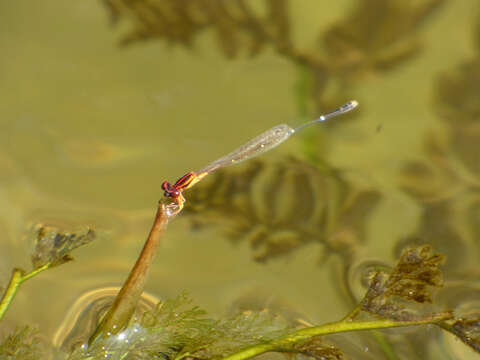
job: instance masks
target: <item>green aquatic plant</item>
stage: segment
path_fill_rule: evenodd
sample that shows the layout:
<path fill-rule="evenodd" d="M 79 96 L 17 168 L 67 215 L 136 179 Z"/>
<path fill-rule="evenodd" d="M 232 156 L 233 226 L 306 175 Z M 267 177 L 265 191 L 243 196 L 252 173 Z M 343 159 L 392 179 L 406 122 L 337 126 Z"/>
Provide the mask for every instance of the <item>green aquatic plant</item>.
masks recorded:
<path fill-rule="evenodd" d="M 240 347 L 253 345 L 258 340 L 268 341 L 286 332 L 287 327 L 283 319 L 273 316 L 266 311 L 262 312 L 244 312 L 224 319 L 218 320 L 207 317 L 205 311 L 193 305 L 191 300 L 184 293 L 177 298 L 161 301 L 154 310 L 146 313 L 117 336 L 103 337 L 86 348 L 78 348 L 71 354 L 70 359 L 81 359 L 101 357 L 107 355 L 112 358 L 123 356 L 137 359 L 164 358 L 179 359 L 183 358 L 210 359 L 228 354 Z"/>
<path fill-rule="evenodd" d="M 19 289 L 21 284 L 42 272 L 49 269 L 73 260 L 70 254 L 73 250 L 90 242 L 95 239 L 95 233 L 92 229 L 88 229 L 75 233 L 70 233 L 62 232 L 57 228 L 47 225 L 37 224 L 32 229 L 35 244 L 34 251 L 31 258 L 33 269 L 28 272 L 19 268 L 15 268 L 12 273 L 9 283 L 0 301 L 0 320 L 3 318 Z"/>
<path fill-rule="evenodd" d="M 266 311 L 244 311 L 220 320 L 207 317 L 206 313 L 192 303 L 184 293 L 175 299 L 160 302 L 157 307 L 132 323 L 122 332 L 114 336 L 103 336 L 88 347 L 77 348 L 69 359 L 121 358 L 136 359 L 216 359 L 235 360 L 248 359 L 266 352 L 278 352 L 292 356 L 301 354 L 314 359 L 344 359 L 342 348 L 324 339 L 324 335 L 337 333 L 411 326 L 430 324 L 453 333 L 478 352 L 480 329 L 477 316 L 456 318 L 451 310 L 438 311 L 422 304 L 432 303 L 434 296 L 431 289 L 442 287 L 443 282 L 440 267 L 444 260 L 444 256 L 433 252 L 429 245 L 404 250 L 395 266 L 388 272 L 381 269 L 372 275 L 368 289 L 363 298 L 349 314 L 339 321 L 317 326 L 295 327 L 279 316 Z"/>
<path fill-rule="evenodd" d="M 478 311 L 457 316 L 450 309 L 440 310 L 433 306 L 424 306 L 435 302 L 432 289 L 443 287 L 443 277 L 440 267 L 444 261 L 444 255 L 434 253 L 429 245 L 405 249 L 393 269 L 379 268 L 370 275 L 367 291 L 355 307 L 342 320 L 320 325 L 311 325 L 304 321 L 294 323 L 267 310 L 259 311 L 244 310 L 222 319 L 211 318 L 183 294 L 175 299 L 160 301 L 156 307 L 139 317 L 132 317 L 140 294 L 143 290 L 152 261 L 169 219 L 165 205 L 160 201 L 150 234 L 137 262 L 106 316 L 99 323 L 88 344 L 84 344 L 63 355 L 70 360 L 110 358 L 115 359 L 214 359 L 237 360 L 248 359 L 267 352 L 277 352 L 294 357 L 300 355 L 315 359 L 344 359 L 342 346 L 323 338 L 328 334 L 423 325 L 430 324 L 452 333 L 476 351 L 479 351 L 480 327 Z M 70 260 L 69 251 L 94 239 L 94 233 L 91 229 L 79 234 L 62 233 L 50 227 L 39 226 L 36 231 L 36 251 L 33 256 L 35 266 L 55 266 Z M 42 342 L 27 327 L 7 335 L 0 344 L 0 354 L 10 359 L 26 359 L 40 356 Z M 383 340 L 384 352 L 394 359 L 393 351 Z M 377 331 L 376 335 L 377 341 L 382 342 L 381 336 Z"/>
<path fill-rule="evenodd" d="M 478 49 L 479 20 L 476 29 L 476 55 L 451 69 L 439 73 L 434 83 L 434 112 L 445 126 L 446 133 L 430 132 L 424 139 L 424 159 L 409 161 L 402 170 L 401 188 L 421 206 L 421 217 L 415 231 L 397 242 L 396 253 L 406 246 L 413 246 L 426 242 L 449 256 L 445 271 L 445 289 L 437 301 L 438 304 L 452 307 L 452 303 L 463 304 L 455 311 L 457 320 L 450 320 L 442 324 L 442 328 L 454 334 L 477 351 L 479 347 L 478 338 L 478 292 L 476 284 L 478 280 L 477 265 L 478 243 L 470 239 L 478 239 L 479 234 L 478 225 L 480 202 L 480 170 L 477 153 L 477 149 L 480 138 L 479 128 L 480 108 L 478 103 L 480 74 L 479 70 L 480 60 Z"/>
<path fill-rule="evenodd" d="M 46 354 L 37 330 L 35 330 L 25 326 L 17 329 L 0 340 L 0 359 L 36 360 L 46 358 Z"/>
<path fill-rule="evenodd" d="M 452 319 L 439 324 L 443 329 L 453 334 L 463 342 L 471 347 L 478 353 L 480 353 L 480 311 L 467 318 Z"/>

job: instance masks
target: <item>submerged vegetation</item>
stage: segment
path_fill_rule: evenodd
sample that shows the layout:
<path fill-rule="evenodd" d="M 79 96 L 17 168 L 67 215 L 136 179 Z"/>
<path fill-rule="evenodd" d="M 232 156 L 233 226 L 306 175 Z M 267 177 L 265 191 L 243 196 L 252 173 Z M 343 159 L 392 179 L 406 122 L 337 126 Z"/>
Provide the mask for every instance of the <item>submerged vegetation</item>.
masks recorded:
<path fill-rule="evenodd" d="M 464 315 L 472 319 L 459 324 L 453 320 L 442 325 L 444 329 L 454 334 L 462 334 L 463 341 L 479 351 L 478 328 L 470 327 L 474 324 L 479 325 L 479 305 L 478 276 L 475 269 L 478 265 L 478 249 L 480 196 L 480 169 L 478 159 L 478 144 L 480 140 L 479 123 L 480 109 L 478 99 L 480 92 L 479 80 L 480 50 L 477 41 L 474 45 L 475 52 L 473 57 L 461 63 L 454 68 L 439 74 L 434 83 L 434 101 L 436 113 L 445 126 L 446 132 L 435 131 L 428 134 L 424 141 L 424 160 L 412 160 L 404 166 L 401 179 L 401 187 L 422 206 L 422 215 L 416 231 L 397 243 L 397 253 L 404 247 L 426 242 L 448 255 L 448 260 L 445 270 L 445 293 L 440 296 L 439 303 L 450 305 L 453 301 L 462 303 L 456 313 L 460 318 Z M 479 29 L 477 25 L 474 36 L 478 39 Z"/>
<path fill-rule="evenodd" d="M 452 309 L 437 310 L 431 307 L 420 307 L 415 305 L 432 303 L 434 296 L 431 289 L 442 287 L 443 281 L 440 266 L 444 261 L 444 255 L 434 253 L 428 244 L 415 248 L 405 249 L 391 271 L 379 270 L 370 276 L 368 288 L 363 298 L 345 318 L 339 321 L 318 326 L 292 325 L 282 317 L 267 311 L 244 311 L 220 320 L 207 317 L 206 313 L 192 303 L 185 294 L 171 300 L 160 301 L 154 309 L 132 319 L 121 314 L 125 314 L 124 306 L 130 307 L 132 315 L 136 305 L 134 298 L 139 290 L 130 288 L 127 281 L 117 297 L 116 306 L 112 306 L 110 318 L 117 318 L 117 323 L 113 328 L 105 320 L 100 323 L 90 342 L 74 349 L 71 354 L 64 354 L 69 359 L 98 359 L 107 357 L 113 359 L 226 359 L 233 360 L 248 359 L 266 352 L 276 352 L 290 354 L 301 354 L 314 359 L 344 359 L 342 349 L 320 336 L 336 333 L 431 324 L 450 332 L 475 350 L 480 352 L 480 316 L 478 312 L 468 316 L 456 317 Z M 34 331 L 24 327 L 5 337 L 0 344 L 0 357 L 18 359 L 41 358 L 44 347 Z M 160 203 L 159 212 L 149 238 L 161 235 L 165 228 L 164 216 L 166 207 Z M 142 267 L 140 282 L 146 279 L 145 268 L 139 265 L 151 266 L 151 259 L 144 260 L 143 252 L 129 278 L 135 277 Z"/>
<path fill-rule="evenodd" d="M 252 258 L 256 261 L 264 263 L 279 257 L 284 257 L 313 242 L 321 243 L 323 249 L 317 258 L 323 263 L 330 254 L 338 254 L 348 263 L 352 262 L 358 246 L 366 241 L 365 226 L 369 216 L 381 199 L 380 193 L 370 189 L 358 190 L 344 180 L 339 172 L 332 168 L 320 169 L 298 158 L 286 157 L 273 162 L 255 159 L 237 168 L 221 170 L 211 175 L 197 186 L 196 190 L 189 193 L 189 200 L 186 204 L 185 214 L 189 216 L 193 228 L 197 229 L 212 225 L 224 228 L 226 236 L 234 243 L 248 242 L 253 252 Z"/>
<path fill-rule="evenodd" d="M 15 268 L 12 273 L 9 283 L 0 302 L 0 320 L 4 317 L 5 313 L 13 300 L 21 284 L 31 278 L 48 269 L 65 263 L 73 260 L 70 254 L 73 250 L 94 240 L 95 236 L 95 232 L 91 229 L 77 233 L 64 233 L 52 226 L 37 224 L 32 229 L 35 244 L 33 253 L 31 259 L 33 269 L 29 272 L 19 268 Z"/>
<path fill-rule="evenodd" d="M 41 345 L 41 340 L 37 331 L 25 326 L 25 327 L 17 329 L 10 334 L 1 339 L 0 350 L 0 358 L 5 359 L 16 359 L 33 360 L 46 358 L 45 350 Z"/>
<path fill-rule="evenodd" d="M 296 19 L 291 18 L 290 9 L 294 3 L 286 0 L 266 0 L 254 2 L 243 0 L 224 1 L 220 0 L 102 0 L 110 13 L 113 24 L 125 19 L 129 22 L 131 30 L 120 40 L 123 46 L 143 41 L 164 40 L 171 46 L 178 45 L 194 50 L 195 38 L 208 29 L 214 32 L 220 52 L 229 59 L 244 55 L 257 56 L 267 49 L 271 49 L 306 71 L 309 81 L 303 84 L 307 86 L 308 102 L 314 104 L 313 116 L 321 114 L 326 108 L 330 108 L 352 97 L 356 75 L 388 71 L 396 68 L 417 55 L 423 46 L 417 32 L 445 1 L 441 0 L 404 1 L 400 0 L 360 0 L 346 17 L 333 24 L 326 31 L 317 33 L 318 42 L 313 48 L 304 49 L 295 43 L 295 31 Z"/>
<path fill-rule="evenodd" d="M 32 270 L 28 272 L 17 267 L 13 271 L 8 285 L 4 291 L 0 303 L 0 321 L 1 321 L 14 299 L 22 283 L 36 276 L 42 272 L 49 269 L 66 263 L 74 259 L 69 255 L 74 249 L 87 244 L 95 239 L 95 232 L 91 229 L 82 230 L 76 233 L 64 232 L 57 228 L 49 225 L 38 224 L 32 227 L 30 236 L 34 243 L 34 250 L 31 256 Z M 0 347 L 0 359 L 21 359 L 23 360 L 47 358 L 47 344 L 43 342 L 37 331 L 27 326 L 24 326 L 7 335 L 1 340 Z"/>

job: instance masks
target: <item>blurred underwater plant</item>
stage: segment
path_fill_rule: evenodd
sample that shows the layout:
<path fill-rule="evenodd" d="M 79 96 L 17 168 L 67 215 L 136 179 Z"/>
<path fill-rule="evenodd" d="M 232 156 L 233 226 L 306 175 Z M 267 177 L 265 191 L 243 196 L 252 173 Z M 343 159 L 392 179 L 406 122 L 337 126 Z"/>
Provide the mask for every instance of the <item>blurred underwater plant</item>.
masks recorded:
<path fill-rule="evenodd" d="M 124 37 L 121 44 L 125 45 L 142 40 L 164 39 L 173 46 L 177 44 L 192 48 L 194 39 L 203 30 L 210 28 L 214 30 L 219 48 L 225 56 L 231 58 L 236 57 L 243 48 L 247 48 L 250 55 L 255 55 L 261 52 L 266 44 L 274 44 L 278 50 L 289 48 L 289 23 L 287 13 L 287 0 L 267 0 L 262 3 L 265 14 L 258 15 L 246 1 L 200 0 L 164 0 L 160 1 L 103 0 L 110 12 L 113 23 L 123 16 L 129 17 L 134 25 L 132 31 Z"/>
<path fill-rule="evenodd" d="M 437 84 L 436 105 L 439 110 L 438 113 L 442 120 L 447 124 L 449 132 L 449 149 L 453 151 L 457 160 L 464 166 L 469 178 L 472 178 L 471 186 L 480 187 L 480 165 L 477 154 L 477 147 L 480 137 L 480 105 L 478 101 L 478 97 L 480 93 L 480 54 L 478 57 L 472 60 L 459 65 L 454 71 L 440 75 Z"/>
<path fill-rule="evenodd" d="M 446 134 L 432 133 L 427 136 L 424 142 L 425 160 L 417 160 L 408 162 L 402 171 L 401 188 L 423 207 L 423 214 L 417 232 L 400 241 L 399 249 L 408 243 L 414 244 L 424 240 L 451 256 L 450 265 L 457 275 L 466 269 L 471 262 L 472 251 L 467 251 L 467 247 L 478 250 L 478 241 L 465 238 L 477 239 L 480 222 L 478 212 L 480 201 L 480 162 L 478 158 L 478 143 L 480 143 L 480 106 L 478 100 L 480 93 L 480 54 L 477 48 L 477 56 L 461 64 L 451 71 L 440 74 L 435 83 L 434 103 L 436 113 L 446 126 Z M 460 230 L 465 227 L 469 229 L 468 237 L 464 231 L 462 235 Z"/>
<path fill-rule="evenodd" d="M 302 21 L 291 17 L 293 3 L 286 0 L 266 0 L 260 1 L 230 0 L 103 0 L 114 24 L 125 18 L 130 24 L 131 29 L 121 40 L 122 46 L 142 41 L 163 40 L 172 46 L 177 45 L 193 50 L 195 37 L 210 29 L 216 37 L 219 50 L 226 58 L 235 58 L 246 52 L 251 56 L 257 56 L 267 48 L 272 48 L 280 55 L 306 69 L 311 83 L 307 89 L 308 95 L 315 108 L 312 117 L 351 97 L 356 75 L 372 72 L 383 72 L 394 69 L 417 55 L 423 46 L 417 35 L 424 24 L 444 2 L 444 0 L 403 1 L 399 0 L 360 0 L 347 17 L 338 21 L 316 36 L 320 40 L 309 49 L 301 49 L 295 42 L 295 23 Z"/>
<path fill-rule="evenodd" d="M 433 306 L 426 307 L 422 305 L 434 302 L 433 288 L 439 288 L 443 285 L 442 274 L 439 268 L 445 257 L 433 252 L 429 245 L 404 250 L 395 266 L 374 272 L 370 278 L 366 293 L 354 309 L 343 320 L 319 326 L 301 325 L 294 326 L 279 314 L 273 314 L 267 309 L 254 311 L 246 309 L 220 320 L 210 318 L 184 294 L 174 299 L 159 302 L 155 309 L 146 312 L 122 332 L 114 336 L 101 337 L 88 347 L 78 347 L 68 359 L 91 359 L 107 357 L 113 359 L 221 359 L 236 360 L 247 359 L 266 352 L 282 353 L 293 359 L 300 359 L 304 356 L 314 359 L 344 359 L 347 354 L 334 342 L 325 340 L 321 335 L 352 331 L 431 324 L 454 333 L 463 341 L 475 349 L 479 339 L 479 326 L 475 316 L 466 315 L 456 318 L 451 311 L 437 311 Z"/>
<path fill-rule="evenodd" d="M 48 356 L 42 343 L 42 339 L 40 338 L 37 330 L 25 326 L 17 329 L 0 340 L 0 358 L 7 360 L 7 359 L 30 360 L 46 359 Z"/>
<path fill-rule="evenodd" d="M 254 160 L 236 169 L 225 169 L 213 174 L 188 195 L 189 200 L 186 204 L 185 213 L 191 218 L 194 229 L 214 223 L 226 229 L 226 234 L 234 243 L 245 241 L 249 243 L 253 251 L 253 257 L 256 261 L 263 262 L 289 254 L 308 244 L 316 242 L 323 245 L 323 254 L 318 258 L 322 263 L 328 255 L 336 253 L 342 256 L 346 262 L 351 262 L 358 246 L 366 241 L 365 225 L 369 216 L 381 198 L 380 193 L 373 190 L 358 190 L 341 178 L 340 174 L 333 170 L 322 170 L 296 158 L 288 157 L 275 162 L 270 161 Z"/>
<path fill-rule="evenodd" d="M 469 318 L 458 323 L 454 320 L 447 321 L 442 327 L 460 338 L 478 352 L 480 348 L 478 337 L 479 314 L 478 309 L 478 256 L 480 249 L 478 241 L 480 221 L 480 164 L 478 154 L 478 144 L 480 140 L 480 108 L 478 100 L 480 93 L 480 49 L 478 41 L 480 33 L 479 20 L 475 29 L 476 53 L 474 57 L 461 63 L 451 70 L 443 72 L 436 79 L 435 84 L 434 100 L 435 113 L 445 126 L 444 134 L 438 131 L 429 133 L 424 140 L 424 159 L 408 162 L 403 168 L 400 187 L 422 207 L 422 214 L 416 230 L 411 234 L 397 241 L 395 252 L 397 256 L 404 246 L 414 246 L 427 242 L 448 256 L 446 267 L 444 288 L 439 293 L 437 304 L 449 307 L 456 303 L 455 314 L 458 319 Z M 451 357 L 459 357 L 456 347 L 448 342 L 447 337 L 442 337 L 445 346 Z M 427 347 L 425 342 L 416 344 L 417 351 L 425 352 Z"/>
<path fill-rule="evenodd" d="M 348 16 L 328 29 L 322 38 L 328 53 L 330 67 L 334 73 L 339 73 L 343 78 L 351 77 L 352 73 L 378 72 L 393 69 L 416 55 L 423 48 L 418 36 L 418 31 L 426 20 L 443 4 L 445 0 L 410 1 L 392 0 L 387 1 L 381 0 L 361 0 Z"/>

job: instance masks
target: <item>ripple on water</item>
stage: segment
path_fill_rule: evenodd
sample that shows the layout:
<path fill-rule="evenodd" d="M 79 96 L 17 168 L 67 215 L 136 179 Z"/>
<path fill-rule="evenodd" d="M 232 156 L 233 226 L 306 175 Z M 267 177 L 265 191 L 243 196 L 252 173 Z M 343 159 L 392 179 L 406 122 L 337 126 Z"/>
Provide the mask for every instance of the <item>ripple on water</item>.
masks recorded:
<path fill-rule="evenodd" d="M 98 324 L 113 302 L 117 293 L 118 293 L 121 287 L 104 287 L 97 289 L 91 290 L 79 296 L 66 315 L 54 336 L 53 341 L 54 346 L 60 348 L 64 351 L 70 353 L 73 349 L 86 343 Z M 144 292 L 138 304 L 135 315 L 140 316 L 146 311 L 152 310 L 160 300 L 152 295 Z"/>

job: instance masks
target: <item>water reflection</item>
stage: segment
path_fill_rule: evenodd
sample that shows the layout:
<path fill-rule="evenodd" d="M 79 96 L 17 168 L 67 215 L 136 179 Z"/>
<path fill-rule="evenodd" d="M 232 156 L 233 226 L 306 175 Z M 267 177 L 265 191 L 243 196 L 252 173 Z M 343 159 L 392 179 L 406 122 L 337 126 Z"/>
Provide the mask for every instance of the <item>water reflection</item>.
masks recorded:
<path fill-rule="evenodd" d="M 106 287 L 92 290 L 91 290 L 79 296 L 75 302 L 73 303 L 54 336 L 53 341 L 54 346 L 60 348 L 68 354 L 77 347 L 87 343 L 89 338 L 92 334 L 111 305 L 120 289 L 120 287 Z M 135 313 L 133 318 L 140 318 L 144 312 L 153 310 L 159 301 L 159 299 L 152 295 L 147 293 L 143 293 L 140 299 Z"/>

